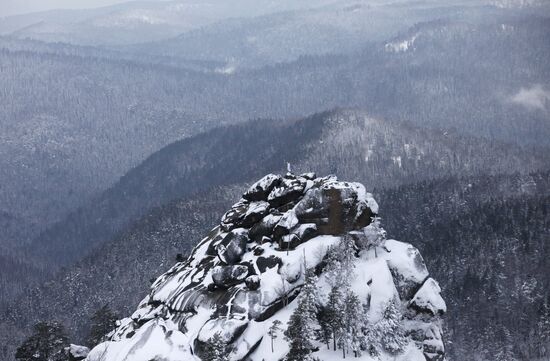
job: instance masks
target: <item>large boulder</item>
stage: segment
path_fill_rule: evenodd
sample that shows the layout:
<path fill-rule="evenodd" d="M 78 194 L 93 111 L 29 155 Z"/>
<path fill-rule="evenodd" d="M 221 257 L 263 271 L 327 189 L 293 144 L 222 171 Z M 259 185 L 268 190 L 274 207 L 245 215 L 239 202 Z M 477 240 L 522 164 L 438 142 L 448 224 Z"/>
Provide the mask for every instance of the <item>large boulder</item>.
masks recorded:
<path fill-rule="evenodd" d="M 243 229 L 237 229 L 228 233 L 223 239 L 216 247 L 217 252 L 219 257 L 221 261 L 227 264 L 235 264 L 240 262 L 243 256 L 246 251 L 247 244 L 249 240 L 247 230 Z"/>
<path fill-rule="evenodd" d="M 427 361 L 445 361 L 445 350 L 440 328 L 435 324 L 428 326 L 426 331 L 424 340 L 422 344 L 424 355 Z"/>
<path fill-rule="evenodd" d="M 256 201 L 258 202 L 253 202 L 249 204 L 248 208 L 243 216 L 241 221 L 239 223 L 240 226 L 245 227 L 250 227 L 258 222 L 263 219 L 263 218 L 268 212 L 270 206 L 268 202 L 264 201 Z"/>
<path fill-rule="evenodd" d="M 284 235 L 288 235 L 293 228 L 297 226 L 299 222 L 294 210 L 289 210 L 283 214 L 279 221 L 275 226 L 273 232 L 273 241 L 279 242 Z"/>
<path fill-rule="evenodd" d="M 416 293 L 409 303 L 409 307 L 420 313 L 424 313 L 433 316 L 442 316 L 447 310 L 445 302 L 441 296 L 441 289 L 438 283 L 432 278 L 428 278 Z"/>
<path fill-rule="evenodd" d="M 426 265 L 419 251 L 413 246 L 409 244 L 390 239 L 385 241 L 385 248 L 388 252 L 383 255 L 386 259 L 391 272 L 394 278 L 396 286 L 401 300 L 406 301 L 410 300 L 425 282 L 429 275 Z"/>
<path fill-rule="evenodd" d="M 270 193 L 275 186 L 279 185 L 282 179 L 280 175 L 268 174 L 261 179 L 255 183 L 243 194 L 243 198 L 249 201 L 258 201 L 267 200 Z"/>
<path fill-rule="evenodd" d="M 250 227 L 259 221 L 268 213 L 270 205 L 265 201 L 261 201 L 249 202 L 243 199 L 233 205 L 231 209 L 223 215 L 221 223 L 221 228 L 226 231 L 239 227 Z"/>
<path fill-rule="evenodd" d="M 243 265 L 231 265 L 229 266 L 217 266 L 212 269 L 212 279 L 215 285 L 221 288 L 228 288 L 244 281 L 249 273 L 248 267 Z"/>
<path fill-rule="evenodd" d="M 262 220 L 251 227 L 248 234 L 250 239 L 256 242 L 261 243 L 263 238 L 266 237 L 272 238 L 275 226 L 277 225 L 282 217 L 282 213 L 281 215 L 280 212 L 276 211 L 265 216 Z"/>
<path fill-rule="evenodd" d="M 248 210 L 249 202 L 245 200 L 241 200 L 234 204 L 229 211 L 226 212 L 222 217 L 220 226 L 224 231 L 228 231 L 236 227 L 240 224 L 242 219 Z"/>
<path fill-rule="evenodd" d="M 68 361 L 79 361 L 85 359 L 88 355 L 90 351 L 89 347 L 71 344 L 70 345 L 70 346 L 65 349 L 67 356 Z"/>
<path fill-rule="evenodd" d="M 209 347 L 208 343 L 217 333 L 221 337 L 221 341 L 228 344 L 237 339 L 244 331 L 248 325 L 248 321 L 244 319 L 221 317 L 223 318 L 212 319 L 206 322 L 202 327 L 194 343 L 194 352 L 200 356 L 205 354 L 206 347 Z"/>
<path fill-rule="evenodd" d="M 369 202 L 374 205 L 375 203 L 371 195 L 366 192 L 363 186 L 357 183 L 340 182 L 330 179 L 319 187 L 314 187 L 308 190 L 302 199 L 299 201 L 294 209 L 297 217 L 301 223 L 315 223 L 321 233 L 335 235 L 362 228 L 368 225 L 377 212 L 377 206 L 370 207 Z"/>
<path fill-rule="evenodd" d="M 268 197 L 268 202 L 274 207 L 279 207 L 293 201 L 295 201 L 302 196 L 305 186 L 305 180 L 300 178 L 290 178 L 284 177 L 279 185 L 273 188 Z"/>

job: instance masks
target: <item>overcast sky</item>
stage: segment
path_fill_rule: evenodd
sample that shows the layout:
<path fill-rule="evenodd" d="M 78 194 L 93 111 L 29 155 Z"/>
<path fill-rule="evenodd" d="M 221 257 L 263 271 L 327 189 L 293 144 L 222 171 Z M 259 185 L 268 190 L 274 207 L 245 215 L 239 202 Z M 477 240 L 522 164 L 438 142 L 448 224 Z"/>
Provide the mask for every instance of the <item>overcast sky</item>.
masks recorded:
<path fill-rule="evenodd" d="M 89 8 L 99 7 L 119 3 L 126 2 L 129 0 L 0 0 L 0 17 L 24 13 L 55 9 L 64 8 L 68 9 Z"/>

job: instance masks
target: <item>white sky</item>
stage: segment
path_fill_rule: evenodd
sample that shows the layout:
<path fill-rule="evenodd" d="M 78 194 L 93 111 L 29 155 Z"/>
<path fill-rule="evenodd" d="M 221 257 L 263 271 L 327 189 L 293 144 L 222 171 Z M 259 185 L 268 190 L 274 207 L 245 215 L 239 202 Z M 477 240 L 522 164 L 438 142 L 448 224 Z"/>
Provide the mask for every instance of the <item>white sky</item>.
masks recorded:
<path fill-rule="evenodd" d="M 0 0 L 0 17 L 8 16 L 17 14 L 63 8 L 67 9 L 92 8 L 110 5 L 118 3 L 126 2 L 129 0 Z"/>

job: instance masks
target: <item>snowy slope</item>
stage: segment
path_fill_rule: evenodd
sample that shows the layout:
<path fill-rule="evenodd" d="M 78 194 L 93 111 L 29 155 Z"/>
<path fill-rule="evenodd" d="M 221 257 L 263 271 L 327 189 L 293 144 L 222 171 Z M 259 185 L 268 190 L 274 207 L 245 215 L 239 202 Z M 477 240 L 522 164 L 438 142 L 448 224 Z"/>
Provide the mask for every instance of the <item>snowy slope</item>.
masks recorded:
<path fill-rule="evenodd" d="M 220 225 L 215 228 L 196 246 L 188 260 L 178 263 L 154 282 L 150 293 L 131 316 L 118 322 L 118 328 L 109 335 L 109 340 L 95 347 L 86 358 L 91 361 L 201 360 L 214 337 L 219 334 L 224 342 L 232 346 L 230 360 L 279 360 L 287 354 L 290 345 L 282 335 L 299 301 L 306 269 L 314 269 L 318 275 L 317 290 L 319 307 L 326 305 L 331 286 L 332 252 L 343 244 L 344 238 L 353 244 L 353 271 L 346 281 L 365 309 L 365 323 L 375 325 L 383 321 L 389 304 L 396 304 L 400 312 L 399 327 L 404 330 L 404 346 L 400 352 L 391 355 L 382 350 L 380 357 L 384 360 L 444 360 L 444 353 L 439 317 L 447 311 L 437 282 L 430 278 L 422 257 L 413 245 L 384 239 L 372 248 L 369 242 L 376 225 L 371 221 L 378 211 L 378 204 L 360 183 L 340 182 L 333 176 L 317 178 L 312 174 L 282 176 L 270 174 L 255 183 L 222 218 Z M 330 350 L 319 340 L 315 340 L 318 349 L 313 355 L 323 360 L 338 360 L 343 357 L 340 350 Z M 281 330 L 271 350 L 271 338 L 265 335 L 275 319 L 282 322 Z M 372 360 L 367 351 L 359 359 Z"/>

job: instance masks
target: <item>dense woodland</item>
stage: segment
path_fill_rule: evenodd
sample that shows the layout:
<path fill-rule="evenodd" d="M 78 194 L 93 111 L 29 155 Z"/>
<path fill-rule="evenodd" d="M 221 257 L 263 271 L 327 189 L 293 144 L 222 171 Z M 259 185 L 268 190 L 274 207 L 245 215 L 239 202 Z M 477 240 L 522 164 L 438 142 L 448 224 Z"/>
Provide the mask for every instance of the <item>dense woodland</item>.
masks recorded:
<path fill-rule="evenodd" d="M 438 22 L 419 25 L 393 40 L 399 42 L 417 35 L 412 51 L 395 53 L 387 51 L 384 42 L 365 44 L 364 49 L 351 55 L 304 56 L 293 62 L 228 75 L 141 63 L 137 61 L 79 56 L 29 50 L 10 50 L 9 45 L 0 51 L 0 99 L 4 105 L 0 112 L 2 130 L 1 163 L 2 177 L 5 181 L 0 194 L 2 201 L 1 220 L 9 224 L 4 242 L 11 244 L 28 241 L 111 185 L 129 169 L 157 150 L 170 143 L 224 123 L 261 118 L 277 119 L 307 115 L 331 108 L 351 106 L 366 109 L 372 116 L 441 128 L 455 128 L 476 135 L 532 146 L 547 146 L 550 133 L 544 108 L 530 108 L 510 101 L 521 89 L 532 90 L 549 81 L 548 49 L 545 45 L 549 24 L 546 19 L 503 19 L 504 29 L 499 23 L 473 24 Z M 433 58 L 433 51 L 442 55 Z"/>

